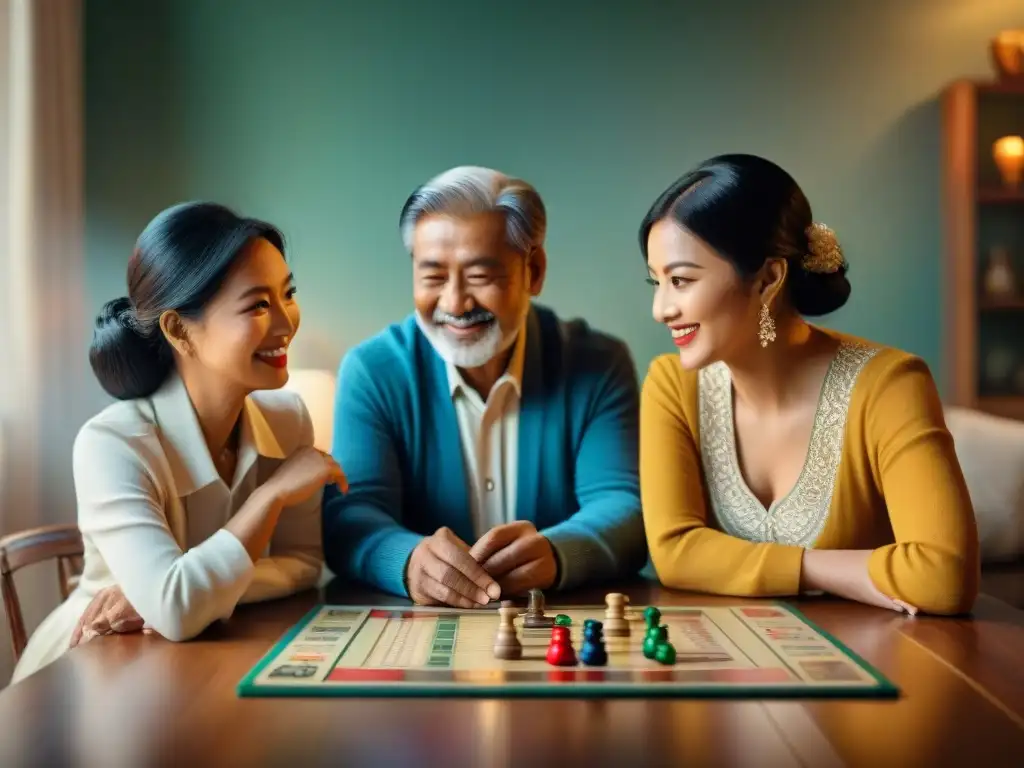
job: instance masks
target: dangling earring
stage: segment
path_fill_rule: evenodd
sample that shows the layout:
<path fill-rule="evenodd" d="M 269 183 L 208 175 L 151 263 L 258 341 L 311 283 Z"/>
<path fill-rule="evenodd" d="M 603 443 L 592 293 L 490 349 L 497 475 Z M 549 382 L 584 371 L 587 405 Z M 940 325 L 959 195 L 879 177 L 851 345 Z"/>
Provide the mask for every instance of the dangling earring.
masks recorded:
<path fill-rule="evenodd" d="M 769 342 L 774 342 L 776 338 L 775 324 L 770 314 L 767 304 L 763 302 L 760 312 L 758 337 L 763 348 L 768 346 Z"/>

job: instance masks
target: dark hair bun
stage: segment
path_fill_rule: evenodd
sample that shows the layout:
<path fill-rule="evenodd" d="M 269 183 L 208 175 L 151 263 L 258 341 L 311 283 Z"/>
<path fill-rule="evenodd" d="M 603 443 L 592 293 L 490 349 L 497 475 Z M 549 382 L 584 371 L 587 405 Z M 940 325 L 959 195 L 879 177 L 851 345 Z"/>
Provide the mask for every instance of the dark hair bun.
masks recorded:
<path fill-rule="evenodd" d="M 804 316 L 822 316 L 839 309 L 849 300 L 851 286 L 846 277 L 846 264 L 833 232 L 823 225 L 815 223 L 809 201 L 793 177 L 778 165 L 762 157 L 746 154 L 727 154 L 710 158 L 676 180 L 653 203 L 640 227 L 640 245 L 646 260 L 649 234 L 654 224 L 667 217 L 705 242 L 720 256 L 730 262 L 744 279 L 755 277 L 769 258 L 784 258 L 788 264 L 787 282 L 788 298 L 795 311 Z M 811 254 L 821 269 L 828 269 L 841 260 L 842 264 L 835 272 L 808 271 L 804 265 Z"/>
<path fill-rule="evenodd" d="M 846 276 L 846 268 L 830 273 L 817 273 L 798 268 L 790 271 L 788 278 L 790 300 L 795 310 L 803 316 L 822 316 L 838 310 L 847 302 L 851 293 L 851 285 Z"/>
<path fill-rule="evenodd" d="M 169 375 L 173 361 L 169 347 L 160 335 L 148 339 L 137 332 L 134 311 L 128 298 L 123 297 L 106 302 L 95 321 L 93 337 L 89 352 L 90 364 L 103 389 L 114 398 L 125 400 L 149 396 L 156 392 Z"/>

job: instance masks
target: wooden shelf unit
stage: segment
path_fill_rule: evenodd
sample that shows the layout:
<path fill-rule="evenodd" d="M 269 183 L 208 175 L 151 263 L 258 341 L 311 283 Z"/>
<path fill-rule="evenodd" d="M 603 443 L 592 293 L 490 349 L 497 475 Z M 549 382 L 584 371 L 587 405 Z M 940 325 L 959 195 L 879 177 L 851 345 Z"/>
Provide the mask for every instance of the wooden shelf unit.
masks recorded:
<path fill-rule="evenodd" d="M 1024 76 L 1011 79 L 993 81 L 977 80 L 964 81 L 973 87 L 978 93 L 988 93 L 1014 95 L 1024 96 Z"/>
<path fill-rule="evenodd" d="M 982 334 L 983 321 L 1020 325 L 1013 351 L 1018 355 L 1013 367 L 1024 365 L 1024 185 L 1015 190 L 1001 185 L 994 163 L 985 109 L 995 109 L 998 127 L 1013 123 L 1005 133 L 1024 135 L 1024 79 L 1007 82 L 983 82 L 965 79 L 950 84 L 941 95 L 942 129 L 942 195 L 945 261 L 945 329 L 947 401 L 952 405 L 978 409 L 996 415 L 1024 421 L 1024 391 L 1015 390 L 1011 372 L 1007 391 L 989 392 L 982 384 L 984 368 Z M 981 251 L 987 233 L 980 231 L 985 220 L 995 217 L 1002 217 L 1001 234 L 1012 229 L 1012 240 L 1005 243 L 1013 254 L 1020 298 L 993 299 L 982 296 L 982 276 L 988 253 Z"/>
<path fill-rule="evenodd" d="M 983 297 L 979 302 L 979 311 L 985 312 L 1024 311 L 1024 296 L 1020 297 L 996 298 L 987 298 Z M 1024 316 L 1020 319 L 1024 322 Z"/>
<path fill-rule="evenodd" d="M 999 204 L 1024 205 L 1024 188 L 1015 189 L 1011 189 L 995 187 L 984 187 L 978 190 L 977 197 L 978 204 Z"/>

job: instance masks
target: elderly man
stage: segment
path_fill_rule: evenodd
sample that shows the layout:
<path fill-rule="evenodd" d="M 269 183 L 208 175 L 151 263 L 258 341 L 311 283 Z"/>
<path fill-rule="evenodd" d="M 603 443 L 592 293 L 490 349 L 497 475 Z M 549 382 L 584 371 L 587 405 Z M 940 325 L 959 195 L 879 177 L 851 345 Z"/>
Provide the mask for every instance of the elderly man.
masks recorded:
<path fill-rule="evenodd" d="M 638 384 L 626 345 L 577 321 L 567 322 L 530 300 L 540 294 L 546 271 L 546 211 L 539 194 L 527 183 L 486 168 L 459 167 L 442 174 L 414 191 L 401 211 L 400 230 L 412 261 L 414 311 L 408 318 L 352 349 L 339 365 L 333 454 L 346 472 L 350 490 L 344 495 L 327 490 L 324 507 L 324 545 L 327 564 L 338 576 L 354 578 L 421 603 L 471 608 L 534 588 L 567 588 L 638 572 L 646 557 L 638 479 Z"/>

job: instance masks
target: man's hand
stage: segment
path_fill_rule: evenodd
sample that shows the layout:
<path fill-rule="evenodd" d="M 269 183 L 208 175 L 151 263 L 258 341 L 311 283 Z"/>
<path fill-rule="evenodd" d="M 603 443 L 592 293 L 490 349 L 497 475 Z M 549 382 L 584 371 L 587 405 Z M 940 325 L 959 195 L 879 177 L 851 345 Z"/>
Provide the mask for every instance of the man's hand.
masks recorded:
<path fill-rule="evenodd" d="M 412 552 L 406 571 L 406 580 L 410 596 L 416 604 L 433 605 L 440 604 L 463 608 L 477 608 L 501 597 L 501 589 L 496 582 L 469 553 L 469 547 L 448 528 L 440 528 L 437 532 L 421 541 Z"/>
<path fill-rule="evenodd" d="M 80 618 L 71 636 L 70 647 L 73 648 L 99 635 L 136 632 L 144 630 L 144 621 L 125 597 L 119 585 L 100 590 Z"/>
<path fill-rule="evenodd" d="M 489 531 L 476 542 L 470 551 L 470 555 L 482 565 L 484 570 L 498 581 L 503 594 L 510 595 L 522 594 L 532 588 L 547 589 L 554 584 L 557 574 L 557 564 L 555 552 L 549 540 L 539 533 L 530 521 L 517 521 L 508 524 L 497 526 Z"/>
<path fill-rule="evenodd" d="M 871 556 L 871 550 L 805 550 L 803 557 L 801 581 L 803 589 L 818 590 L 855 601 L 913 615 L 917 615 L 917 608 L 902 601 L 886 596 L 875 587 L 868 572 L 868 562 Z"/>

